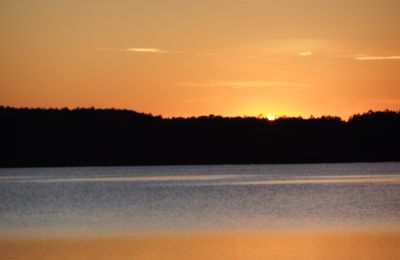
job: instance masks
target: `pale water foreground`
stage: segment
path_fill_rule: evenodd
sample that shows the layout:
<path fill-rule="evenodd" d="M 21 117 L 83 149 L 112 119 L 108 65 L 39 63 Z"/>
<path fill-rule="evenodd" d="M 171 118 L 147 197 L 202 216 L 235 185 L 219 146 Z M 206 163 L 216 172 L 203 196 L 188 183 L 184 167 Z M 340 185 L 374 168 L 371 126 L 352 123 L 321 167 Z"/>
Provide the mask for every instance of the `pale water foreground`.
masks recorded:
<path fill-rule="evenodd" d="M 45 168 L 0 169 L 0 259 L 263 259 L 267 258 L 286 259 L 400 259 L 400 163 L 367 163 L 360 164 L 249 165 L 197 166 Z"/>

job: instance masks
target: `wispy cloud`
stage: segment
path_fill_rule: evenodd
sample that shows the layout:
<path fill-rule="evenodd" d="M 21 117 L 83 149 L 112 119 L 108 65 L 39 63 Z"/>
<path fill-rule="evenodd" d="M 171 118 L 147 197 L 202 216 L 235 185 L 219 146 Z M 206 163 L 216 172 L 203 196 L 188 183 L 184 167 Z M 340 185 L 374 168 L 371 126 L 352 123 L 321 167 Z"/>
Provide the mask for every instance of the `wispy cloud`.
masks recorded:
<path fill-rule="evenodd" d="M 209 56 L 216 55 L 216 53 L 208 52 L 190 52 L 182 51 L 170 50 L 166 50 L 158 48 L 149 47 L 131 48 L 120 48 L 104 47 L 100 47 L 96 49 L 99 51 L 110 51 L 131 52 L 139 53 L 160 54 L 175 54 L 192 55 L 205 56 Z"/>
<path fill-rule="evenodd" d="M 163 50 L 156 48 L 127 48 L 129 49 L 125 49 L 125 51 L 137 52 L 142 53 L 168 53 L 168 51 Z"/>
<path fill-rule="evenodd" d="M 372 100 L 367 100 L 370 102 L 383 104 L 387 104 L 392 105 L 390 104 L 395 104 L 399 105 L 400 103 L 400 99 L 370 99 Z"/>
<path fill-rule="evenodd" d="M 310 56 L 314 53 L 310 51 L 305 51 L 303 52 L 298 53 L 298 56 L 304 56 L 302 57 L 309 56 Z"/>
<path fill-rule="evenodd" d="M 385 60 L 400 60 L 400 56 L 359 56 L 354 58 L 356 60 L 364 61 L 368 61 Z"/>
<path fill-rule="evenodd" d="M 169 51 L 164 50 L 157 48 L 148 48 L 150 47 L 142 48 L 118 48 L 104 47 L 100 47 L 96 49 L 99 51 L 115 51 L 128 52 L 147 53 L 169 53 Z"/>
<path fill-rule="evenodd" d="M 177 84 L 182 86 L 201 87 L 227 87 L 239 89 L 241 88 L 264 87 L 288 87 L 301 88 L 308 87 L 308 85 L 307 84 L 291 82 L 269 81 L 210 81 L 206 82 L 181 82 Z"/>

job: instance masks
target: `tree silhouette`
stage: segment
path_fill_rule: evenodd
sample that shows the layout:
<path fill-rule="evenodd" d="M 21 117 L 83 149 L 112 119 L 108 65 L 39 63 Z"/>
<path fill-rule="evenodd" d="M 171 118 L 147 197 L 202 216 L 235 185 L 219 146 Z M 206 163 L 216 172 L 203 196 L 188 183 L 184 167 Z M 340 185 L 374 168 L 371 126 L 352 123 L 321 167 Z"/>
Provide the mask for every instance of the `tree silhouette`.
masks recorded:
<path fill-rule="evenodd" d="M 225 117 L 214 115 L 185 118 L 165 118 L 127 110 L 84 108 L 70 109 L 66 108 L 58 109 L 22 108 L 0 107 L 0 167 L 39 166 L 120 165 L 196 164 L 283 163 L 400 161 L 400 111 L 370 111 L 366 113 L 353 115 L 347 122 L 337 117 L 326 116 L 318 118 L 313 117 L 309 119 L 285 117 L 272 121 L 259 117 Z"/>

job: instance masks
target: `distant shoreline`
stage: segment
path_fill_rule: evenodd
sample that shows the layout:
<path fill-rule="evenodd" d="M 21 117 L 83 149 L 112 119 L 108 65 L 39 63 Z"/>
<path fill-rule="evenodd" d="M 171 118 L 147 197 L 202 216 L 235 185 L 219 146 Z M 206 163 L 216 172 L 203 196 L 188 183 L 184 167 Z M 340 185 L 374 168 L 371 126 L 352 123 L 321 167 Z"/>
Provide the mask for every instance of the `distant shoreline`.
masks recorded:
<path fill-rule="evenodd" d="M 186 118 L 165 118 L 127 110 L 103 109 L 37 109 L 0 107 L 0 141 L 2 145 L 0 152 L 0 167 L 44 167 L 101 166 L 195 165 L 254 164 L 293 164 L 316 163 L 395 162 L 400 161 L 400 154 L 397 149 L 400 145 L 400 111 L 372 111 L 352 116 L 347 122 L 337 117 L 301 118 L 279 118 L 273 121 L 264 118 L 248 117 L 233 117 L 209 116 Z"/>

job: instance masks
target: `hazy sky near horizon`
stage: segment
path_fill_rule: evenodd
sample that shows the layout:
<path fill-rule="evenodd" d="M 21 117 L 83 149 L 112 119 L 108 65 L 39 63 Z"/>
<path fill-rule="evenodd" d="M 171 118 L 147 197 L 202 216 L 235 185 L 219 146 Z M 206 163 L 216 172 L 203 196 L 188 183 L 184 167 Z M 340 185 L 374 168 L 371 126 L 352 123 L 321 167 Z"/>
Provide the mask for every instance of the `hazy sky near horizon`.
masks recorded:
<path fill-rule="evenodd" d="M 252 115 L 265 114 L 303 116 L 329 114 L 344 117 L 371 109 L 400 109 L 400 32 L 399 21 L 400 1 L 396 0 L 139 0 L 18 0 L 1 0 L 0 5 L 0 28 L 2 37 L 0 43 L 0 104 L 21 107 L 84 107 L 88 106 L 124 108 L 166 116 L 184 116 L 214 114 L 229 115 Z"/>

